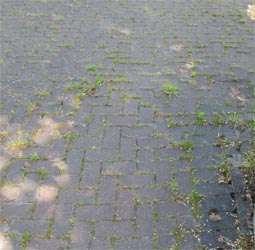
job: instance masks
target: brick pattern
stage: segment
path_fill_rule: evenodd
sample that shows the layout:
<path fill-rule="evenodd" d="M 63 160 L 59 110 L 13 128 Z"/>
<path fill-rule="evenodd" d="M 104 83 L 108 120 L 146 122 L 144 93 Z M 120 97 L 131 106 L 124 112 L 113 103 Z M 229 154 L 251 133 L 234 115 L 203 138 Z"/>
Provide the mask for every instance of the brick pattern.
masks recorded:
<path fill-rule="evenodd" d="M 137 249 L 141 250 L 158 249 L 199 249 L 203 246 L 212 249 L 225 249 L 227 241 L 222 236 L 233 242 L 240 236 L 233 224 L 243 221 L 237 211 L 248 212 L 240 201 L 244 191 L 240 193 L 229 183 L 218 183 L 222 173 L 218 170 L 224 156 L 243 155 L 252 145 L 252 126 L 239 127 L 241 120 L 254 120 L 253 86 L 254 82 L 254 65 L 252 55 L 254 48 L 253 23 L 244 16 L 249 0 L 227 1 L 186 1 L 182 0 L 134 1 L 42 1 L 3 1 L 2 6 L 2 68 L 0 130 L 1 150 L 2 154 L 0 158 L 1 182 L 0 196 L 1 222 L 6 244 L 11 249 Z M 164 95 L 162 90 L 166 82 L 175 83 L 178 88 L 177 96 Z M 194 142 L 194 148 L 188 150 L 180 145 L 186 140 Z M 215 121 L 215 114 L 219 115 L 226 122 Z M 251 232 L 243 225 L 246 236 Z M 195 194 L 202 197 L 201 203 L 196 199 Z M 88 90 L 92 84 L 97 90 Z"/>

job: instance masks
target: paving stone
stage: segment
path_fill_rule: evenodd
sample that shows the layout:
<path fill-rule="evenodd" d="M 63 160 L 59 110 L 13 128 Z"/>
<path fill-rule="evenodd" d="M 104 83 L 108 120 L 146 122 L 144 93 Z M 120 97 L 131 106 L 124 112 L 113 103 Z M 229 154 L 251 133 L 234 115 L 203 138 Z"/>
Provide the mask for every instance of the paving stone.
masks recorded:
<path fill-rule="evenodd" d="M 100 159 L 104 159 L 106 161 L 116 161 L 118 156 L 118 152 L 117 150 L 103 149 L 94 149 L 92 150 L 87 150 L 85 156 L 87 161 L 98 161 Z"/>
<path fill-rule="evenodd" d="M 234 202 L 230 195 L 231 194 L 223 195 L 225 194 L 221 195 L 217 194 L 219 195 L 211 195 L 213 196 L 207 195 L 206 198 L 205 196 L 201 202 L 201 208 L 203 212 L 207 212 L 214 208 L 217 208 L 218 211 L 233 211 L 234 209 Z"/>
<path fill-rule="evenodd" d="M 26 249 L 31 250 L 39 250 L 43 247 L 42 246 L 46 249 L 52 250 L 51 249 L 63 250 L 67 249 L 67 247 L 68 243 L 63 240 L 53 239 L 38 239 L 32 238 L 29 242 L 26 248 Z"/>
<path fill-rule="evenodd" d="M 113 214 L 114 210 L 112 205 L 100 205 L 98 206 L 83 206 L 76 209 L 75 216 L 80 220 L 87 220 L 85 221 L 94 220 L 98 221 L 103 220 L 110 220 L 113 218 Z"/>
<path fill-rule="evenodd" d="M 68 232 L 70 228 L 70 219 L 72 218 L 73 212 L 72 208 L 73 209 L 71 204 L 66 204 L 68 205 L 56 205 L 55 209 L 54 218 L 54 223 L 52 231 L 53 235 L 57 237 L 61 237 L 65 236 Z"/>
<path fill-rule="evenodd" d="M 120 182 L 121 186 L 149 186 L 153 184 L 154 184 L 154 175 L 150 174 L 140 174 L 138 175 L 129 175 L 121 176 L 120 178 Z"/>
<path fill-rule="evenodd" d="M 125 250 L 129 249 L 131 250 L 135 249 L 139 250 L 146 249 L 150 250 L 154 249 L 153 242 L 154 241 L 150 238 L 132 239 L 131 237 L 130 239 L 128 238 L 129 239 L 117 240 L 115 242 L 115 249 L 120 249 Z"/>
<path fill-rule="evenodd" d="M 118 213 L 120 218 L 125 219 L 130 219 L 134 218 L 135 212 L 134 203 L 133 205 L 133 200 L 136 196 L 134 195 L 136 195 L 134 190 L 121 190 L 118 192 L 117 201 L 117 207 Z"/>
<path fill-rule="evenodd" d="M 179 216 L 182 215 L 190 215 L 190 210 L 188 208 L 181 204 L 176 202 L 159 202 L 161 203 L 157 204 L 158 211 L 161 217 L 164 218 L 170 218 L 175 215 Z M 172 211 L 172 213 L 170 215 L 168 211 Z"/>
<path fill-rule="evenodd" d="M 91 249 L 96 250 L 110 249 L 110 240 L 97 238 L 98 239 L 93 240 L 92 243 Z"/>
<path fill-rule="evenodd" d="M 112 176 L 105 176 L 102 180 L 100 184 L 100 191 L 98 192 L 99 198 L 99 203 L 111 203 L 115 202 L 116 198 L 116 177 Z"/>
<path fill-rule="evenodd" d="M 110 127 L 105 130 L 103 141 L 103 147 L 107 148 L 108 149 L 115 149 L 119 147 L 120 141 L 120 129 L 116 128 L 114 128 Z"/>
<path fill-rule="evenodd" d="M 127 126 L 136 124 L 137 117 L 132 115 L 133 116 L 107 116 L 107 125 L 117 127 L 127 127 Z"/>
<path fill-rule="evenodd" d="M 38 202 L 36 205 L 36 209 L 34 214 L 33 217 L 37 219 L 48 219 L 53 217 L 54 216 L 55 208 L 55 204 L 50 202 Z"/>
<path fill-rule="evenodd" d="M 142 235 L 146 237 L 153 237 L 153 231 L 154 227 L 153 220 L 153 207 L 150 205 L 139 205 L 137 208 L 137 217 L 138 231 L 138 235 Z"/>
<path fill-rule="evenodd" d="M 136 191 L 137 195 L 140 199 L 142 202 L 146 202 L 156 200 L 165 201 L 163 200 L 168 200 L 171 196 L 171 190 L 168 188 L 143 188 Z"/>
<path fill-rule="evenodd" d="M 62 189 L 60 193 L 58 203 L 61 204 L 65 204 L 78 203 L 83 202 L 87 204 L 91 204 L 93 202 L 94 198 L 95 191 L 86 189 L 81 190 L 71 189 Z"/>
<path fill-rule="evenodd" d="M 34 235 L 44 235 L 48 232 L 47 231 L 49 225 L 49 221 L 41 220 L 12 220 L 11 224 L 10 225 L 10 231 L 15 232 L 19 234 L 22 234 L 26 232 L 31 234 Z"/>
<path fill-rule="evenodd" d="M 131 221 L 112 222 L 113 221 L 101 221 L 95 224 L 95 237 L 98 238 L 104 238 L 112 236 L 117 236 L 124 237 L 131 236 L 132 234 L 131 225 Z"/>
<path fill-rule="evenodd" d="M 215 195 L 213 194 L 222 195 L 226 195 L 231 193 L 231 190 L 229 185 L 224 183 L 209 183 L 207 184 L 199 184 L 195 185 L 195 190 L 196 188 L 197 192 L 203 195 Z"/>
<path fill-rule="evenodd" d="M 90 224 L 88 223 L 76 221 L 72 229 L 72 235 L 70 244 L 70 248 L 73 249 L 89 249 L 90 237 Z"/>
<path fill-rule="evenodd" d="M 212 248 L 223 248 L 223 249 L 227 247 L 227 243 L 226 240 L 220 241 L 219 240 L 222 236 L 231 241 L 234 242 L 237 238 L 236 232 L 235 232 L 232 230 L 225 230 L 220 231 L 214 231 L 206 232 L 202 233 L 201 238 L 201 242 L 202 244 Z"/>
<path fill-rule="evenodd" d="M 30 211 L 32 204 L 29 203 L 25 204 L 21 204 L 3 203 L 3 204 L 1 207 L 1 215 L 5 217 L 12 218 L 29 218 L 31 215 L 31 211 Z"/>
<path fill-rule="evenodd" d="M 83 170 L 83 174 L 82 181 L 83 186 L 87 187 L 90 186 L 97 186 L 99 182 L 100 170 L 101 167 L 99 163 L 98 162 L 94 162 L 92 163 L 88 163 Z"/>
<path fill-rule="evenodd" d="M 103 168 L 102 173 L 105 174 L 123 173 L 124 174 L 134 174 L 134 173 L 136 170 L 136 163 L 133 161 L 118 161 L 116 162 L 104 162 L 103 164 Z"/>
<path fill-rule="evenodd" d="M 79 171 L 82 166 L 82 160 L 84 155 L 84 151 L 80 149 L 80 150 L 75 149 L 68 152 L 66 161 L 67 167 L 67 171 L 70 173 L 77 173 L 77 171 Z"/>
<path fill-rule="evenodd" d="M 130 161 L 136 159 L 136 147 L 137 149 L 136 141 L 135 139 L 127 138 L 122 138 L 121 141 L 120 145 L 121 149 L 121 159 L 124 161 Z"/>

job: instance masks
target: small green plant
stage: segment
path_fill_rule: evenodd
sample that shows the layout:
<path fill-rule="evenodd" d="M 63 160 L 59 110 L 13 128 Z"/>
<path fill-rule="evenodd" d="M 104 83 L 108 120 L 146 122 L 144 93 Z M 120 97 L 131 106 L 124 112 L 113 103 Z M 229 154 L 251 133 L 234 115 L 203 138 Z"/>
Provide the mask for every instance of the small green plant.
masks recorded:
<path fill-rule="evenodd" d="M 141 201 L 137 196 L 133 198 L 133 205 L 136 206 L 140 205 L 141 203 Z"/>
<path fill-rule="evenodd" d="M 177 96 L 178 93 L 180 89 L 178 88 L 176 84 L 171 84 L 170 82 L 166 81 L 163 87 L 163 94 L 167 95 L 168 96 Z"/>
<path fill-rule="evenodd" d="M 201 111 L 197 113 L 195 124 L 198 125 L 206 125 L 207 123 L 206 118 L 205 120 L 206 116 L 206 113 Z"/>
<path fill-rule="evenodd" d="M 37 174 L 38 174 L 41 180 L 44 180 L 49 173 L 50 172 L 46 169 L 42 168 L 37 170 Z"/>
<path fill-rule="evenodd" d="M 27 105 L 27 113 L 30 114 L 31 114 L 39 107 L 39 103 L 35 103 L 29 102 Z"/>
<path fill-rule="evenodd" d="M 32 235 L 30 235 L 32 234 L 27 232 L 23 234 L 21 240 L 22 246 L 22 250 L 25 250 L 27 246 L 27 244 L 28 244 L 30 240 Z"/>
<path fill-rule="evenodd" d="M 225 148 L 233 147 L 235 146 L 235 142 L 231 141 L 227 138 L 226 139 L 225 135 L 219 135 L 219 136 L 215 144 L 214 145 L 218 147 Z"/>
<path fill-rule="evenodd" d="M 193 78 L 197 77 L 197 74 L 194 70 L 191 74 L 192 79 Z"/>
<path fill-rule="evenodd" d="M 193 148 L 194 150 L 195 145 L 192 141 L 188 140 L 186 140 L 181 143 L 177 145 L 177 147 L 188 152 L 190 152 Z"/>
<path fill-rule="evenodd" d="M 181 154 L 178 159 L 181 160 L 186 160 L 191 162 L 193 160 L 194 156 L 189 152 L 184 152 L 186 153 Z"/>
<path fill-rule="evenodd" d="M 96 83 L 97 87 L 103 83 L 104 83 L 104 79 L 100 77 L 97 77 L 96 79 Z"/>
<path fill-rule="evenodd" d="M 220 183 L 227 183 L 231 180 L 231 176 L 230 163 L 228 161 L 228 157 L 225 153 L 222 157 L 222 160 L 220 166 L 219 164 L 219 169 L 223 176 L 220 177 L 219 180 Z"/>
<path fill-rule="evenodd" d="M 67 84 L 69 85 L 65 86 L 64 90 L 65 89 L 66 91 L 71 90 L 84 90 L 85 86 L 83 83 L 75 83 L 71 84 Z"/>
<path fill-rule="evenodd" d="M 203 198 L 203 196 L 199 194 L 196 190 L 193 189 L 189 195 L 188 195 L 187 199 L 188 203 L 192 206 L 192 213 L 195 218 L 199 218 L 201 213 L 200 210 L 200 205 L 201 201 Z"/>
<path fill-rule="evenodd" d="M 176 196 L 179 190 L 179 184 L 176 179 L 177 178 L 171 178 L 170 183 L 170 187 L 172 192 L 174 196 Z"/>
<path fill-rule="evenodd" d="M 226 123 L 220 115 L 216 113 L 214 113 L 213 116 L 213 124 L 217 126 L 221 126 L 225 124 L 226 124 Z"/>
<path fill-rule="evenodd" d="M 78 139 L 80 136 L 78 133 L 71 132 L 67 132 L 63 135 L 63 139 L 64 138 L 70 142 Z"/>
<path fill-rule="evenodd" d="M 97 66 L 95 65 L 91 65 L 87 67 L 87 70 L 92 71 L 96 71 L 97 70 Z"/>
<path fill-rule="evenodd" d="M 31 154 L 29 158 L 31 158 L 29 159 L 33 161 L 40 160 L 40 157 L 37 152 L 35 152 Z"/>
<path fill-rule="evenodd" d="M 172 233 L 170 233 L 174 238 L 177 243 L 182 242 L 184 241 L 184 237 L 185 231 L 182 225 L 181 224 L 177 224 L 175 227 L 175 229 L 170 232 Z"/>
<path fill-rule="evenodd" d="M 50 92 L 49 91 L 39 90 L 33 95 L 40 97 L 46 97 L 50 96 Z"/>
<path fill-rule="evenodd" d="M 8 150 L 9 149 L 13 151 L 18 151 L 26 148 L 31 145 L 30 144 L 29 139 L 24 136 L 20 135 L 21 136 L 18 136 L 9 140 L 7 143 Z"/>
<path fill-rule="evenodd" d="M 248 185 L 251 191 L 254 192 L 255 192 L 255 190 L 253 190 L 255 187 L 254 188 L 255 178 L 255 149 L 253 146 L 253 148 L 247 151 L 244 155 L 244 161 L 241 167 L 247 179 Z"/>

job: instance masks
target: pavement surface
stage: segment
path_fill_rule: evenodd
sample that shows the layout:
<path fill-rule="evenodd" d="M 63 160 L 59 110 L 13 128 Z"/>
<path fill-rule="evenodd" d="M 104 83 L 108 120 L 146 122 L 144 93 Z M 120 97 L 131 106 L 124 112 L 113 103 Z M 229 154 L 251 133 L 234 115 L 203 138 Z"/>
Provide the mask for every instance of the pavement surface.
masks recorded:
<path fill-rule="evenodd" d="M 106 0 L 68 0 L 29 0 L 23 1 L 7 0 L 1 2 L 1 104 L 0 129 L 1 147 L 0 170 L 1 224 L 0 249 L 46 249 L 50 250 L 115 249 L 138 249 L 142 250 L 159 249 L 187 250 L 200 249 L 252 249 L 252 193 L 246 193 L 245 173 L 240 170 L 247 154 L 254 145 L 254 119 L 255 115 L 254 90 L 254 24 L 246 15 L 248 0 L 170 0 Z"/>

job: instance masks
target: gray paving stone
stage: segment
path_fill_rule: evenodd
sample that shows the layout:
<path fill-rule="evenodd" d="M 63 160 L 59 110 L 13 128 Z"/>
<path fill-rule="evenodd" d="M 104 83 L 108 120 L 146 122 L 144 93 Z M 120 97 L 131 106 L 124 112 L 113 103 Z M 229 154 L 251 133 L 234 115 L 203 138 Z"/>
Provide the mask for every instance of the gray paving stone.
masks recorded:
<path fill-rule="evenodd" d="M 65 204 L 78 203 L 83 202 L 87 204 L 92 204 L 94 197 L 95 191 L 86 189 L 81 190 L 71 189 L 62 189 L 60 193 L 58 203 L 61 204 Z"/>
<path fill-rule="evenodd" d="M 30 211 L 32 204 L 28 203 L 22 204 L 3 203 L 1 207 L 1 215 L 5 217 L 12 218 L 29 218 L 31 215 L 31 211 Z"/>
<path fill-rule="evenodd" d="M 94 220 L 98 221 L 103 220 L 111 220 L 113 217 L 114 210 L 112 205 L 103 205 L 95 206 L 91 205 L 93 206 L 82 206 L 76 209 L 75 213 L 75 217 L 79 219 L 80 220 L 86 220 L 84 221 Z"/>
<path fill-rule="evenodd" d="M 49 221 L 43 220 L 12 220 L 12 221 L 10 225 L 10 231 L 18 234 L 22 234 L 26 232 L 31 234 L 34 235 L 40 235 L 42 236 L 46 234 L 48 229 L 49 223 Z"/>
<path fill-rule="evenodd" d="M 71 219 L 73 214 L 72 205 L 68 204 L 69 205 L 56 205 L 54 216 L 54 223 L 52 231 L 52 234 L 57 237 L 61 237 L 65 236 L 68 232 L 70 228 L 70 219 Z"/>
<path fill-rule="evenodd" d="M 43 247 L 43 248 L 51 250 L 52 249 L 63 250 L 67 249 L 67 247 L 68 243 L 63 240 L 51 239 L 35 239 L 33 238 L 28 244 L 26 248 L 26 249 L 31 250 L 38 250 L 42 249 L 42 245 Z"/>
<path fill-rule="evenodd" d="M 135 139 L 127 138 L 122 138 L 120 143 L 121 157 L 123 161 L 130 161 L 136 159 L 136 147 L 137 149 L 136 141 Z"/>
<path fill-rule="evenodd" d="M 127 127 L 128 125 L 132 125 L 136 124 L 137 117 L 133 115 L 131 116 L 107 116 L 107 125 L 117 127 Z"/>
<path fill-rule="evenodd" d="M 123 186 L 149 186 L 153 184 L 154 184 L 154 175 L 150 174 L 140 174 L 138 175 L 129 175 L 121 176 L 120 179 L 120 185 Z"/>
<path fill-rule="evenodd" d="M 86 187 L 93 186 L 97 186 L 99 183 L 100 169 L 101 167 L 99 163 L 97 162 L 92 162 L 94 163 L 90 163 L 86 164 L 82 174 L 83 174 L 82 181 L 83 186 Z"/>
<path fill-rule="evenodd" d="M 137 208 L 137 215 L 138 231 L 138 235 L 152 238 L 153 236 L 153 214 L 153 207 L 150 205 L 139 205 Z"/>
<path fill-rule="evenodd" d="M 98 193 L 99 199 L 98 197 L 99 203 L 114 203 L 116 199 L 116 177 L 112 176 L 105 176 L 102 180 L 100 184 L 100 189 Z"/>
<path fill-rule="evenodd" d="M 124 174 L 134 174 L 134 173 L 136 170 L 136 162 L 132 161 L 119 161 L 115 162 L 104 162 L 103 165 L 102 173 L 105 174 L 123 173 Z"/>
<path fill-rule="evenodd" d="M 118 192 L 117 201 L 117 210 L 120 217 L 120 218 L 125 219 L 130 219 L 134 218 L 135 214 L 135 209 L 134 207 L 133 200 L 136 196 L 136 194 L 134 190 L 121 190 Z"/>
<path fill-rule="evenodd" d="M 104 159 L 106 161 L 116 161 L 118 156 L 118 152 L 117 150 L 103 149 L 94 149 L 90 150 L 91 149 L 87 150 L 85 156 L 87 161 L 98 161 L 100 159 Z"/>
<path fill-rule="evenodd" d="M 154 241 L 150 238 L 145 238 L 137 239 L 127 238 L 129 239 L 117 240 L 115 242 L 115 249 L 120 249 L 125 250 L 129 249 L 131 250 L 135 249 L 140 250 L 146 249 L 150 250 L 154 249 L 153 242 Z"/>
<path fill-rule="evenodd" d="M 72 235 L 70 244 L 70 248 L 73 249 L 89 249 L 90 239 L 90 224 L 88 223 L 76 221 L 72 229 Z"/>
<path fill-rule="evenodd" d="M 169 218 L 170 220 L 172 216 L 177 215 L 175 216 L 186 215 L 190 215 L 190 209 L 182 204 L 175 202 L 159 202 L 161 203 L 157 204 L 157 208 L 160 215 L 161 216 L 164 218 Z M 172 211 L 171 215 L 170 213 L 169 215 L 169 211 Z"/>
<path fill-rule="evenodd" d="M 131 225 L 131 221 L 112 222 L 113 221 L 101 221 L 95 224 L 95 237 L 98 238 L 104 238 L 112 236 L 117 236 L 124 237 L 131 236 L 133 232 L 132 233 Z"/>

